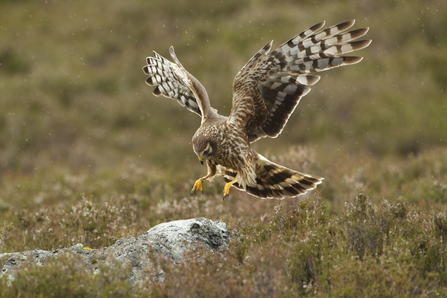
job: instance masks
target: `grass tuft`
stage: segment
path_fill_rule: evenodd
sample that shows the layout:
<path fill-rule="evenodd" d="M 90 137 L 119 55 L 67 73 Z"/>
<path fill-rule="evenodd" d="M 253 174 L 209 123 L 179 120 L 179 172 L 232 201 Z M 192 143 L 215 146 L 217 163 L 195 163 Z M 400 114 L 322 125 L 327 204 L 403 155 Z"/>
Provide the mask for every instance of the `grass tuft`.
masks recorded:
<path fill-rule="evenodd" d="M 0 279 L 1 290 L 0 297 L 18 297 L 22 296 L 31 297 L 48 297 L 48 296 L 61 297 L 134 297 L 133 287 L 128 280 L 129 268 L 124 266 L 119 262 L 114 262 L 112 266 L 104 266 L 98 263 L 95 269 L 87 267 L 84 263 L 82 259 L 73 253 L 64 253 L 55 258 L 50 258 L 44 266 L 36 264 L 29 264 L 23 265 L 17 273 L 12 281 L 5 280 L 6 278 Z"/>
<path fill-rule="evenodd" d="M 447 129 L 445 90 L 447 55 L 446 22 L 447 1 L 325 1 L 323 6 L 309 1 L 283 1 L 272 9 L 272 1 L 203 1 L 192 6 L 186 1 L 159 0 L 149 1 L 2 1 L 0 62 L 0 253 L 38 249 L 53 250 L 78 244 L 94 249 L 110 245 L 122 237 L 137 236 L 161 222 L 196 217 L 222 221 L 240 234 L 227 252 L 208 254 L 200 249 L 190 253 L 190 261 L 177 265 L 158 260 L 167 273 L 163 284 L 159 272 L 130 291 L 126 278 L 127 269 L 104 268 L 97 276 L 76 263 L 76 256 L 67 256 L 59 265 L 51 260 L 48 267 L 25 266 L 14 282 L 1 279 L 1 296 L 62 296 L 77 293 L 81 296 L 155 296 L 328 297 L 388 296 L 447 296 L 446 252 L 447 150 L 445 133 Z M 168 58 L 168 46 L 173 45 L 182 64 L 206 87 L 213 107 L 226 116 L 231 111 L 231 87 L 234 76 L 255 52 L 271 40 L 278 46 L 307 27 L 324 20 L 331 25 L 353 18 L 357 19 L 356 28 L 370 27 L 367 37 L 374 42 L 358 54 L 365 58 L 358 64 L 321 73 L 322 78 L 302 100 L 278 138 L 260 140 L 252 145 L 259 153 L 284 166 L 326 178 L 317 190 L 306 197 L 281 201 L 258 200 L 232 188 L 229 200 L 222 201 L 223 180 L 204 184 L 204 194 L 189 195 L 194 181 L 207 173 L 192 151 L 190 141 L 201 120 L 170 99 L 153 97 L 141 69 L 153 50 Z M 9 281 L 12 287 L 2 291 Z M 52 279 L 61 277 L 59 285 Z"/>

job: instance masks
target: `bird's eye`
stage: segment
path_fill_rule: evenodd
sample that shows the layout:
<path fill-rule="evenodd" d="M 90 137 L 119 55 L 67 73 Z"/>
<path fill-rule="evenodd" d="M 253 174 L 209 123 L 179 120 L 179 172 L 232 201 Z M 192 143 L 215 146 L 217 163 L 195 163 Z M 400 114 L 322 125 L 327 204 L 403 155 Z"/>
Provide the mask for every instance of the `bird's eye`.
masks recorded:
<path fill-rule="evenodd" d="M 208 144 L 203 152 L 204 155 L 209 155 L 212 151 L 211 145 L 208 143 Z"/>

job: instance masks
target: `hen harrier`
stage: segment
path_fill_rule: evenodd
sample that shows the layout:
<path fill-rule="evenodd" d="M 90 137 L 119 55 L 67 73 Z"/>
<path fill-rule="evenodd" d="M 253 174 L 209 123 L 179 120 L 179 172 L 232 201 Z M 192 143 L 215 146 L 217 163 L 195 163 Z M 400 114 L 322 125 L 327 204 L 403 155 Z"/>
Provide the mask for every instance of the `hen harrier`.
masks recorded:
<path fill-rule="evenodd" d="M 363 57 L 345 56 L 340 55 L 366 48 L 372 40 L 357 40 L 368 32 L 369 28 L 365 28 L 344 32 L 354 25 L 355 20 L 351 20 L 320 31 L 326 22 L 318 23 L 289 40 L 273 51 L 269 53 L 273 40 L 256 53 L 238 73 L 233 82 L 233 92 L 232 107 L 229 117 L 221 116 L 211 107 L 208 95 L 203 85 L 185 69 L 176 56 L 172 45 L 169 50 L 173 63 L 154 52 L 155 57 L 148 57 L 143 70 L 149 76 L 146 81 L 148 85 L 156 86 L 153 95 L 176 99 L 180 105 L 202 117 L 201 125 L 192 138 L 193 148 L 201 163 L 207 163 L 208 174 L 196 181 L 191 192 L 198 190 L 203 191 L 202 182 L 222 175 L 226 183 L 223 190 L 223 198 L 227 198 L 231 185 L 260 198 L 275 198 L 294 197 L 304 194 L 322 182 L 323 178 L 295 171 L 271 162 L 251 148 L 250 144 L 261 138 L 268 137 L 275 138 L 280 134 L 300 100 L 320 78 L 316 73 L 340 66 L 354 64 L 361 61 Z"/>

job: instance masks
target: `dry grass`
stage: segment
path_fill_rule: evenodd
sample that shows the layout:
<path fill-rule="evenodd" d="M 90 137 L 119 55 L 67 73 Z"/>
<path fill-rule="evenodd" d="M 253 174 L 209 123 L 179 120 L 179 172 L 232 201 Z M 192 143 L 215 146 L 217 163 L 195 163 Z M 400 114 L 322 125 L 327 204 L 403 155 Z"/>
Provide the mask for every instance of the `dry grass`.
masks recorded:
<path fill-rule="evenodd" d="M 168 262 L 160 263 L 167 273 L 165 283 L 147 283 L 137 288 L 126 283 L 126 270 L 105 267 L 103 275 L 95 275 L 76 265 L 72 256 L 44 268 L 28 266 L 4 292 L 6 281 L 1 279 L 0 297 L 23 296 L 114 296 L 131 295 L 161 297 L 181 295 L 185 297 L 216 296 L 272 297 L 276 296 L 357 297 L 365 294 L 383 297 L 447 295 L 446 254 L 447 150 L 445 133 L 447 129 L 445 91 L 447 57 L 446 20 L 447 2 L 430 0 L 423 2 L 348 0 L 319 3 L 299 1 L 212 1 L 191 4 L 186 1 L 29 1 L 2 1 L 0 13 L 0 94 L 0 253 L 39 248 L 48 250 L 79 243 L 95 248 L 107 246 L 122 237 L 140 234 L 160 222 L 201 216 L 226 222 L 230 228 L 238 230 L 241 237 L 225 255 L 199 253 L 201 260 L 175 266 Z M 223 182 L 206 183 L 203 196 L 189 196 L 193 182 L 205 173 L 191 149 L 190 140 L 200 120 L 171 100 L 153 97 L 141 70 L 145 58 L 154 50 L 166 57 L 169 45 L 174 45 L 179 59 L 207 87 L 213 105 L 223 114 L 229 114 L 231 98 L 231 83 L 235 74 L 254 52 L 273 38 L 278 45 L 307 27 L 325 19 L 331 25 L 351 18 L 357 18 L 357 28 L 369 25 L 373 44 L 360 53 L 365 58 L 360 64 L 323 74 L 321 80 L 302 101 L 280 137 L 255 143 L 254 148 L 264 155 L 286 166 L 325 177 L 324 183 L 303 201 L 296 199 L 281 201 L 259 200 L 234 190 L 224 203 L 221 198 Z M 56 285 L 53 276 L 64 276 Z"/>

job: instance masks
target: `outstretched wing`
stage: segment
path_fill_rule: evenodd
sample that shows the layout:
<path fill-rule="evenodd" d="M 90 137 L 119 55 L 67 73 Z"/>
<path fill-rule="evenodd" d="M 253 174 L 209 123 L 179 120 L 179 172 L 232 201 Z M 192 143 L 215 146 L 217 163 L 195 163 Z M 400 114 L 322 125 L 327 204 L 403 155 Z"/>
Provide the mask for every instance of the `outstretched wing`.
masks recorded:
<path fill-rule="evenodd" d="M 301 98 L 307 94 L 320 77 L 314 73 L 345 65 L 355 64 L 361 61 L 363 57 L 345 56 L 340 55 L 365 48 L 370 44 L 372 40 L 356 40 L 368 33 L 369 27 L 346 32 L 342 32 L 354 26 L 355 20 L 351 20 L 320 31 L 325 22 L 314 25 L 283 44 L 269 54 L 272 42 L 268 44 L 252 57 L 236 76 L 233 83 L 233 105 L 229 121 L 246 127 L 250 143 L 264 137 L 277 137 L 282 131 Z"/>
<path fill-rule="evenodd" d="M 146 59 L 148 64 L 142 68 L 144 73 L 150 76 L 146 79 L 146 83 L 151 86 L 156 86 L 153 92 L 154 95 L 158 96 L 162 95 L 168 98 L 176 99 L 180 105 L 184 106 L 190 111 L 204 118 L 209 114 L 217 111 L 210 107 L 209 99 L 205 89 L 198 80 L 193 77 L 190 73 L 186 71 L 176 56 L 172 45 L 170 48 L 170 54 L 175 63 L 171 62 L 154 51 L 155 57 L 147 57 Z"/>

